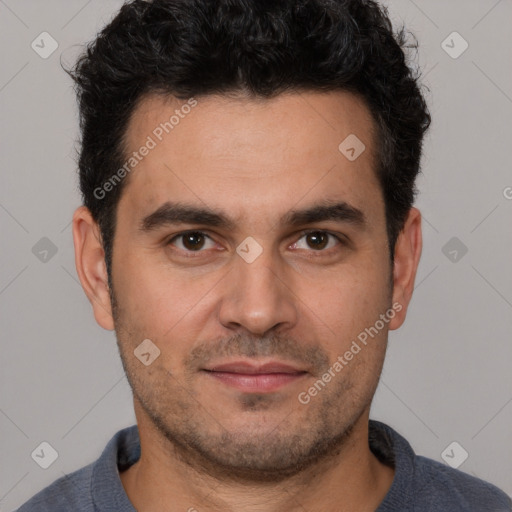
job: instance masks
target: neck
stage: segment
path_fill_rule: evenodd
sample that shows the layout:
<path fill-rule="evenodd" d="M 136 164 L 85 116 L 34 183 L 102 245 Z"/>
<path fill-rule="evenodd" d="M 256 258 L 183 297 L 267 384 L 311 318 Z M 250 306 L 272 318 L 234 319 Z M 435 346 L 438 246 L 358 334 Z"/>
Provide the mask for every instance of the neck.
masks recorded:
<path fill-rule="evenodd" d="M 140 408 L 135 404 L 141 447 L 141 456 L 138 462 L 119 475 L 125 490 L 134 507 L 140 512 L 155 510 L 164 512 L 187 511 L 286 512 L 305 511 L 340 512 L 357 510 L 374 511 L 384 498 L 393 480 L 394 470 L 384 465 L 373 455 L 368 444 L 368 420 L 369 410 L 362 414 L 343 444 L 337 452 L 294 476 L 278 482 L 237 481 L 232 478 L 216 478 L 198 468 L 197 464 L 189 464 L 185 456 L 160 433 Z"/>

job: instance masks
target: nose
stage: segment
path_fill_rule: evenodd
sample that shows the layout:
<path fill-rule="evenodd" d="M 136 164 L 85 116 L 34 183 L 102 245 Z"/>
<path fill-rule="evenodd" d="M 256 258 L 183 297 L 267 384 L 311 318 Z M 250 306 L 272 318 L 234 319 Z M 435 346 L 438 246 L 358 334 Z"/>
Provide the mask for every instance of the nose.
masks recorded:
<path fill-rule="evenodd" d="M 263 335 L 272 330 L 292 328 L 296 323 L 298 318 L 297 305 L 297 299 L 293 292 L 293 283 L 291 274 L 285 271 L 284 265 L 277 261 L 278 257 L 273 255 L 269 252 L 264 251 L 255 261 L 248 263 L 236 255 L 232 269 L 224 283 L 219 315 L 222 325 L 231 330 L 238 331 L 245 330 L 255 335 Z"/>

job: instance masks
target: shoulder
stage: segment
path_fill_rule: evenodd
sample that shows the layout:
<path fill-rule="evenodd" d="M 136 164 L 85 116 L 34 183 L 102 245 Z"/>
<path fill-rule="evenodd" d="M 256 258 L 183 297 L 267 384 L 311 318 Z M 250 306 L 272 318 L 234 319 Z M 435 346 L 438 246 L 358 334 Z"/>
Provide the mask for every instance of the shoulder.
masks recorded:
<path fill-rule="evenodd" d="M 15 512 L 69 512 L 93 512 L 99 509 L 122 511 L 127 510 L 134 511 L 125 493 L 118 472 L 125 469 L 135 462 L 140 456 L 140 446 L 137 426 L 131 426 L 119 431 L 112 437 L 99 458 L 94 462 L 72 473 L 63 476 L 35 495 Z"/>
<path fill-rule="evenodd" d="M 509 497 L 502 491 L 493 485 L 463 472 L 422 456 L 416 456 L 415 465 L 417 476 L 415 480 L 415 492 L 422 496 L 423 501 L 433 507 L 438 507 L 437 510 L 464 511 L 512 512 L 512 503 Z"/>
<path fill-rule="evenodd" d="M 91 494 L 91 481 L 94 463 L 60 478 L 44 489 L 39 492 L 19 508 L 16 512 L 60 512 L 72 510 L 85 512 L 93 511 L 94 507 Z"/>
<path fill-rule="evenodd" d="M 392 485 L 377 512 L 435 511 L 440 512 L 512 512 L 512 503 L 507 494 L 491 484 L 434 460 L 416 454 L 406 439 L 388 425 L 370 419 L 369 441 L 372 451 L 382 462 L 395 467 L 395 475 Z"/>

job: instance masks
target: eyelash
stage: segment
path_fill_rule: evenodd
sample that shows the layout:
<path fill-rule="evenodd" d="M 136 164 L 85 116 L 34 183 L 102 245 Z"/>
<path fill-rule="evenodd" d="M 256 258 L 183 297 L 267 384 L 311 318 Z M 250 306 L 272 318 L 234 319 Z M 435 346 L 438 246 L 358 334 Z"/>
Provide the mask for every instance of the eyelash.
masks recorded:
<path fill-rule="evenodd" d="M 310 253 L 318 253 L 318 256 L 328 254 L 339 246 L 346 246 L 347 242 L 341 237 L 335 234 L 325 230 L 315 229 L 310 229 L 308 230 L 304 230 L 300 232 L 300 236 L 295 243 L 296 243 L 308 234 L 317 233 L 325 234 L 335 239 L 339 243 L 334 247 L 323 250 L 318 250 L 310 249 Z M 165 245 L 173 245 L 174 241 L 189 234 L 199 234 L 212 241 L 214 241 L 206 232 L 198 230 L 188 230 L 175 235 L 166 242 Z M 191 258 L 198 257 L 208 250 L 189 251 L 191 250 L 175 249 L 178 251 L 185 257 Z"/>

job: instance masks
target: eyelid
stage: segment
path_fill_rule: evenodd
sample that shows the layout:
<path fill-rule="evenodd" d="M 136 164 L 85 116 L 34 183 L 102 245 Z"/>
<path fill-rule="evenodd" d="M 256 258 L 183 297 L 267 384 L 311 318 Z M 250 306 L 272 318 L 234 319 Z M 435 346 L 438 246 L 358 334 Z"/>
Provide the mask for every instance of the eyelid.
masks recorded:
<path fill-rule="evenodd" d="M 305 236 L 312 233 L 322 233 L 332 237 L 338 242 L 335 247 L 324 250 L 320 250 L 310 249 L 310 252 L 319 254 L 323 253 L 327 253 L 339 245 L 345 245 L 349 242 L 341 235 L 337 234 L 325 229 L 313 228 L 303 229 L 298 233 L 299 237 L 297 238 L 297 233 L 293 236 L 296 240 L 291 245 L 295 244 Z M 165 245 L 174 245 L 172 242 L 181 237 L 183 237 L 189 234 L 194 233 L 200 234 L 214 243 L 217 243 L 206 231 L 198 229 L 192 229 L 188 230 L 182 231 L 171 236 L 165 243 Z M 183 254 L 191 255 L 200 254 L 209 250 L 201 248 L 200 250 L 194 251 L 177 248 L 174 249 Z"/>
<path fill-rule="evenodd" d="M 332 237 L 338 242 L 335 246 L 342 245 L 347 245 L 348 242 L 343 235 L 334 233 L 328 230 L 324 229 L 314 228 L 309 229 L 305 229 L 300 232 L 300 236 L 294 244 L 295 244 L 305 236 L 312 233 L 322 233 Z M 318 250 L 310 249 L 310 251 L 319 254 L 328 252 L 336 247 L 332 247 L 325 250 Z"/>
<path fill-rule="evenodd" d="M 192 229 L 177 233 L 171 236 L 164 244 L 165 246 L 172 245 L 174 246 L 173 242 L 177 239 L 185 236 L 189 234 L 196 234 L 196 233 L 201 235 L 215 244 L 215 240 L 204 231 L 202 230 Z M 190 255 L 199 254 L 208 250 L 201 248 L 200 250 L 194 251 L 187 250 L 176 247 L 175 246 L 175 250 L 185 254 Z"/>

